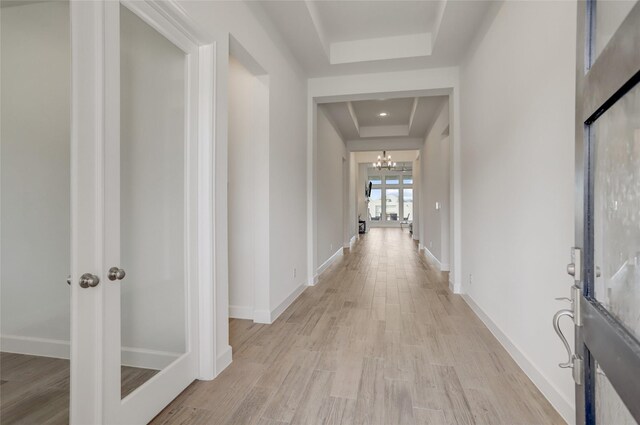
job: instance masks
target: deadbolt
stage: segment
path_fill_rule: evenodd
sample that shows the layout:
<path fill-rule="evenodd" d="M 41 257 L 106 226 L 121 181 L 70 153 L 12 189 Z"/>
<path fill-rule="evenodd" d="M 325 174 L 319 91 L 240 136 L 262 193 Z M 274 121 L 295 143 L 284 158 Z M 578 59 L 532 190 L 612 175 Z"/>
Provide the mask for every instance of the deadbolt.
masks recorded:
<path fill-rule="evenodd" d="M 124 270 L 117 267 L 111 267 L 108 272 L 108 279 L 112 281 L 118 280 L 122 280 L 126 275 L 126 273 Z"/>
<path fill-rule="evenodd" d="M 94 287 L 98 285 L 100 281 L 99 277 L 95 275 L 88 273 L 84 273 L 81 277 L 79 281 L 79 285 L 83 288 Z"/>

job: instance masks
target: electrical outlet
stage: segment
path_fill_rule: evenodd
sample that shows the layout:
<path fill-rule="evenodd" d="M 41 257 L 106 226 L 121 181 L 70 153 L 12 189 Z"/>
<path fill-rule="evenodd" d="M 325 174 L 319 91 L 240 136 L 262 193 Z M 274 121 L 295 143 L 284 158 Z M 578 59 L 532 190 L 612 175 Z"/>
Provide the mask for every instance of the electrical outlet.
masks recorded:
<path fill-rule="evenodd" d="M 333 252 L 333 245 L 331 242 L 330 247 L 330 251 Z"/>
<path fill-rule="evenodd" d="M 293 268 L 293 277 L 295 278 L 297 275 L 297 269 L 295 268 Z"/>
<path fill-rule="evenodd" d="M 470 286 L 473 282 L 473 275 L 471 274 L 469 274 L 469 284 Z"/>
<path fill-rule="evenodd" d="M 433 243 L 431 240 L 429 243 L 429 247 L 432 248 L 433 247 Z"/>

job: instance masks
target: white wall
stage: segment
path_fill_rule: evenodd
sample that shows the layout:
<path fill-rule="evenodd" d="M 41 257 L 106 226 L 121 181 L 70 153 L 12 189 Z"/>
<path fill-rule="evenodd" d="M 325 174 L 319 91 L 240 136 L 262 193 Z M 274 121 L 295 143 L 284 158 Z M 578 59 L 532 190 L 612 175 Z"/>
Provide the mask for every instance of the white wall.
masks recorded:
<path fill-rule="evenodd" d="M 229 62 L 229 186 L 228 197 L 229 219 L 229 300 L 230 317 L 254 320 L 254 309 L 269 309 L 268 248 L 268 230 L 269 216 L 268 195 L 269 191 L 268 168 L 264 170 L 263 152 L 268 153 L 268 80 L 266 76 L 259 77 L 254 75 L 232 56 Z"/>
<path fill-rule="evenodd" d="M 521 365 L 569 423 L 573 423 L 574 392 L 571 370 L 558 368 L 557 364 L 566 359 L 566 354 L 551 325 L 552 315 L 564 306 L 553 298 L 567 295 L 572 281 L 564 272 L 569 259 L 569 247 L 573 245 L 575 69 L 576 31 L 576 2 L 503 2 L 491 26 L 461 69 L 462 193 L 462 281 L 469 298 L 486 314 L 497 330 L 511 341 Z M 573 339 L 568 325 L 569 341 Z"/>
<path fill-rule="evenodd" d="M 70 337 L 70 289 L 66 282 L 70 269 L 70 31 L 68 4 L 64 2 L 49 2 L 2 8 L 1 14 L 1 155 L 1 276 L 0 280 L 1 302 L 1 330 L 3 351 L 13 347 L 6 337 L 39 338 L 68 341 Z"/>
<path fill-rule="evenodd" d="M 228 216 L 227 205 L 228 141 L 228 68 L 230 35 L 263 67 L 269 77 L 269 150 L 263 160 L 268 161 L 269 200 L 268 277 L 269 282 L 268 309 L 254 312 L 267 321 L 272 319 L 303 289 L 307 279 L 306 184 L 306 106 L 307 82 L 298 64 L 275 29 L 258 6 L 242 2 L 217 2 L 181 1 L 180 5 L 202 30 L 207 33 L 215 44 L 215 138 L 215 234 L 214 263 L 216 286 L 216 343 L 218 371 L 230 361 L 230 349 L 228 345 Z"/>
<path fill-rule="evenodd" d="M 340 135 L 330 121 L 324 109 L 321 105 L 318 109 L 317 129 L 318 151 L 318 207 L 317 215 L 318 219 L 317 240 L 317 264 L 321 266 L 338 251 L 342 249 L 344 242 L 344 211 L 349 209 L 344 203 L 344 188 L 348 175 L 343 175 L 343 162 L 348 156 L 344 142 Z"/>
<path fill-rule="evenodd" d="M 421 223 L 420 230 L 420 243 L 439 261 L 442 270 L 449 270 L 449 216 L 450 212 L 449 199 L 450 190 L 449 140 L 446 132 L 449 126 L 449 107 L 448 102 L 444 102 L 436 119 L 425 138 L 424 143 L 420 152 L 421 169 L 420 180 Z M 436 203 L 440 204 L 440 209 L 436 210 Z"/>

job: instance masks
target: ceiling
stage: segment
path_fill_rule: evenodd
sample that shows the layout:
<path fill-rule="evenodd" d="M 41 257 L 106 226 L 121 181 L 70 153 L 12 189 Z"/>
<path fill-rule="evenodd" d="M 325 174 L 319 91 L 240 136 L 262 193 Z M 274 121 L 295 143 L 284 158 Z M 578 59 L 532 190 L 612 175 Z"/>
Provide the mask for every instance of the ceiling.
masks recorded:
<path fill-rule="evenodd" d="M 362 140 L 371 140 L 383 138 L 399 140 L 408 139 L 423 138 L 431 127 L 444 104 L 447 100 L 448 96 L 429 96 L 392 99 L 349 101 L 323 104 L 319 106 L 324 109 L 332 122 L 345 141 Z M 386 116 L 379 115 L 386 112 Z"/>
<path fill-rule="evenodd" d="M 490 0 L 363 0 L 359 1 L 307 0 L 250 1 L 252 7 L 260 8 L 271 19 L 289 47 L 310 77 L 332 75 L 405 70 L 458 65 L 482 24 L 491 4 Z"/>

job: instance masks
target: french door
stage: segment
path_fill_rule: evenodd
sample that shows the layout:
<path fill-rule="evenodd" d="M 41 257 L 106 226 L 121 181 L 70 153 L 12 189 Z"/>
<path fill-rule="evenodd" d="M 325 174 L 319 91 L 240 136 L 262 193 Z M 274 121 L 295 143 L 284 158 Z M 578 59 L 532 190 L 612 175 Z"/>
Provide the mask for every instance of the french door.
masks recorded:
<path fill-rule="evenodd" d="M 578 27 L 578 42 L 576 150 L 577 214 L 575 256 L 567 271 L 576 279 L 572 291 L 572 308 L 556 314 L 555 325 L 562 315 L 573 317 L 575 324 L 575 353 L 571 353 L 568 343 L 569 359 L 560 367 L 572 367 L 576 387 L 576 416 L 578 424 L 632 424 L 640 422 L 640 86 L 640 3 L 600 1 L 579 2 Z"/>
<path fill-rule="evenodd" d="M 75 424 L 143 424 L 149 421 L 198 375 L 197 256 L 197 178 L 198 48 L 168 17 L 161 5 L 151 2 L 71 1 L 72 41 L 72 339 L 70 423 Z"/>

